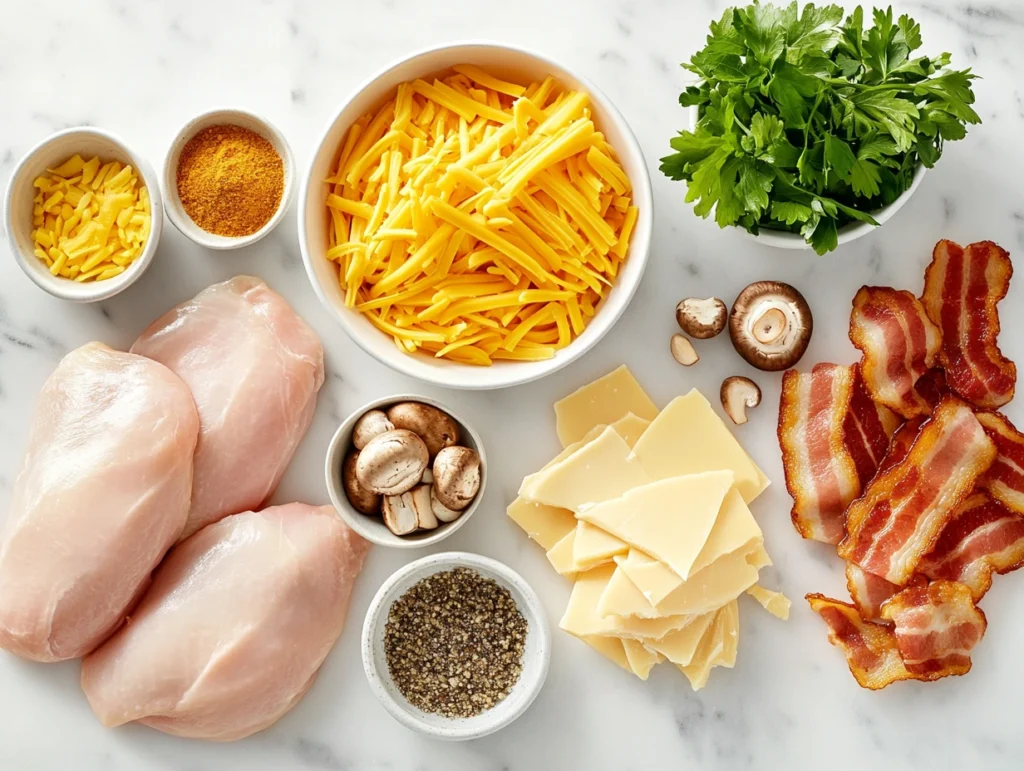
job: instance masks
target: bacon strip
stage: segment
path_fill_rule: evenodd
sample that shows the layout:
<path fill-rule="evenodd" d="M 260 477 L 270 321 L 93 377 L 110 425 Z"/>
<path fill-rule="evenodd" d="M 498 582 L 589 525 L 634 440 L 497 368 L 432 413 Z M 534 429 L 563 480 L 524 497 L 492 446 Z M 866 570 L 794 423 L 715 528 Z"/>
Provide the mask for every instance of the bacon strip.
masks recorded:
<path fill-rule="evenodd" d="M 907 418 L 931 413 L 933 407 L 914 389 L 918 379 L 935 366 L 942 346 L 942 335 L 939 329 L 928 317 L 922 304 L 908 291 L 889 288 L 863 286 L 854 297 L 849 333 L 851 341 L 863 354 L 861 365 L 866 385 L 875 400 Z"/>
<path fill-rule="evenodd" d="M 978 418 L 997 448 L 998 455 L 991 468 L 982 478 L 979 485 L 985 489 L 996 499 L 1015 512 L 1024 515 L 1024 437 L 1005 416 L 999 413 L 979 413 Z"/>
<path fill-rule="evenodd" d="M 846 570 L 847 587 L 854 604 L 862 618 L 875 621 L 881 619 L 881 606 L 889 599 L 900 591 L 900 587 L 882 578 L 864 570 L 854 563 L 847 563 Z"/>
<path fill-rule="evenodd" d="M 847 535 L 838 548 L 841 557 L 897 585 L 906 585 L 921 558 L 930 548 L 957 506 L 972 490 L 977 479 L 989 468 L 996 456 L 996 449 L 969 406 L 953 397 L 946 397 L 920 431 L 906 458 L 873 479 L 862 496 L 851 504 L 846 514 Z"/>
<path fill-rule="evenodd" d="M 914 677 L 905 667 L 898 650 L 896 636 L 891 628 L 864 620 L 853 606 L 818 594 L 809 594 L 805 597 L 814 611 L 818 613 L 828 626 L 830 642 L 844 653 L 851 672 L 861 687 L 873 690 L 881 689 L 894 682 Z"/>
<path fill-rule="evenodd" d="M 886 455 L 880 465 L 877 473 L 880 474 L 895 466 L 904 460 L 908 454 L 921 429 L 928 420 L 926 416 L 920 416 L 907 421 L 898 428 L 892 438 Z"/>
<path fill-rule="evenodd" d="M 969 588 L 963 584 L 951 581 L 935 581 L 927 585 L 905 589 L 888 601 L 882 609 L 883 618 L 894 622 L 897 647 L 905 667 L 916 679 L 929 681 L 952 675 L 966 674 L 971 668 L 970 652 L 983 636 L 987 625 L 984 613 L 976 608 Z"/>
<path fill-rule="evenodd" d="M 944 371 L 937 367 L 928 371 L 918 379 L 915 385 L 915 393 L 929 405 L 928 413 L 934 410 L 943 397 L 950 394 Z"/>
<path fill-rule="evenodd" d="M 844 423 L 844 441 L 856 467 L 861 489 L 863 489 L 874 476 L 887 453 L 891 439 L 901 422 L 901 418 L 886 406 L 874 402 L 865 384 L 860 365 L 854 365 L 854 382 L 848 411 Z"/>
<path fill-rule="evenodd" d="M 1003 356 L 996 342 L 1000 327 L 997 304 L 1006 295 L 1012 273 L 1012 265 L 1007 252 L 991 241 L 978 242 L 963 248 L 951 241 L 941 240 L 934 247 L 932 263 L 926 269 L 923 303 L 928 315 L 941 329 L 943 341 L 940 357 L 949 386 L 963 398 L 982 408 L 994 409 L 1010 401 L 1015 390 L 1016 368 L 1014 363 Z"/>
<path fill-rule="evenodd" d="M 792 521 L 802 537 L 835 544 L 843 537 L 843 515 L 847 505 L 861 492 L 857 466 L 845 443 L 844 427 L 854 385 L 854 374 L 851 367 L 832 364 L 817 364 L 810 373 L 786 372 L 783 379 L 778 434 L 788 490 L 793 498 Z"/>
<path fill-rule="evenodd" d="M 920 562 L 919 571 L 930 578 L 961 582 L 969 588 L 974 602 L 980 601 L 991 585 L 993 573 L 1005 574 L 1024 565 L 1024 517 L 1013 512 L 984 493 L 975 493 L 967 498 L 956 510 L 953 518 L 944 528 L 931 551 Z"/>

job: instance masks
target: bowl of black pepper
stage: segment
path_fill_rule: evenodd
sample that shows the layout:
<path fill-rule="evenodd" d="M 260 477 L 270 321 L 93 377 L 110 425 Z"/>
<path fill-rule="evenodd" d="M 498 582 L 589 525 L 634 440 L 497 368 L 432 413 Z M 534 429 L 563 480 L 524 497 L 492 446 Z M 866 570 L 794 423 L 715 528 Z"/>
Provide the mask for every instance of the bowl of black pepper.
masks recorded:
<path fill-rule="evenodd" d="M 501 562 L 466 552 L 447 552 L 426 557 L 402 567 L 386 581 L 372 601 L 363 626 L 362 657 L 371 689 L 391 716 L 410 729 L 442 740 L 463 741 L 486 736 L 512 723 L 532 704 L 546 679 L 550 657 L 550 629 L 538 596 L 522 577 Z"/>

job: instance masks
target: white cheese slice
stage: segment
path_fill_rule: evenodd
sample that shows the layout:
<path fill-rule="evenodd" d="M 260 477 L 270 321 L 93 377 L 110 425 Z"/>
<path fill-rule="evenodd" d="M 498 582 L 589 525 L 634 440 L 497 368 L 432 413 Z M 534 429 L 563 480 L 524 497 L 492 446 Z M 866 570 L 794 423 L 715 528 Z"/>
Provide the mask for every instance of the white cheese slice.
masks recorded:
<path fill-rule="evenodd" d="M 578 518 L 596 525 L 618 537 L 631 546 L 659 559 L 684 580 L 688 577 L 714 526 L 725 498 L 733 484 L 732 471 L 714 471 L 670 478 L 633 488 L 619 497 L 577 512 Z"/>
<path fill-rule="evenodd" d="M 506 513 L 508 517 L 526 532 L 528 536 L 546 550 L 550 550 L 569 533 L 577 527 L 577 521 L 573 513 L 569 510 L 528 501 L 518 496 L 509 506 Z"/>
<path fill-rule="evenodd" d="M 612 565 L 606 565 L 578 574 L 567 607 L 559 624 L 560 628 L 580 638 L 591 635 L 606 636 L 614 635 L 616 630 L 616 619 L 609 617 L 602 617 L 597 612 L 598 602 L 605 591 L 616 568 Z"/>
<path fill-rule="evenodd" d="M 691 663 L 705 633 L 716 617 L 717 611 L 698 615 L 693 622 L 685 627 L 658 640 L 648 641 L 648 645 L 674 664 L 684 666 Z"/>
<path fill-rule="evenodd" d="M 581 520 L 577 522 L 576 535 L 573 545 L 573 559 L 578 569 L 587 569 L 611 562 L 614 556 L 624 554 L 628 551 L 628 546 L 619 539 L 600 528 L 587 522 Z"/>
<path fill-rule="evenodd" d="M 694 691 L 700 690 L 706 685 L 711 671 L 715 666 L 734 667 L 738 649 L 739 623 L 738 605 L 734 600 L 717 612 L 714 622 L 705 634 L 690 664 L 678 667 L 688 679 Z"/>
<path fill-rule="evenodd" d="M 579 512 L 581 508 L 617 497 L 635 487 L 641 486 L 651 481 L 636 458 L 632 457 L 629 445 L 612 427 L 608 427 L 594 440 L 584 445 L 564 459 L 524 479 L 519 494 L 525 499 Z"/>
<path fill-rule="evenodd" d="M 599 616 L 637 616 L 641 618 L 656 618 L 666 616 L 705 613 L 720 608 L 743 593 L 757 582 L 758 568 L 754 565 L 762 561 L 763 545 L 757 544 L 752 552 L 745 554 L 740 551 L 725 556 L 687 580 L 655 607 L 648 602 L 622 569 L 618 568 L 608 580 L 608 584 L 598 603 L 597 612 Z"/>
<path fill-rule="evenodd" d="M 632 639 L 644 642 L 661 639 L 668 635 L 686 627 L 700 617 L 699 615 L 676 615 L 650 619 L 634 617 L 611 617 L 614 623 L 615 635 L 623 639 Z"/>
<path fill-rule="evenodd" d="M 769 590 L 759 585 L 754 585 L 747 590 L 747 593 L 755 599 L 771 614 L 782 620 L 788 620 L 791 607 L 791 602 L 785 595 L 780 592 Z"/>
<path fill-rule="evenodd" d="M 556 428 L 559 439 L 564 447 L 583 438 L 593 426 L 601 424 L 610 424 L 629 413 L 646 420 L 654 420 L 658 413 L 657 408 L 627 367 L 623 365 L 610 373 L 594 381 L 555 403 Z"/>
<path fill-rule="evenodd" d="M 573 556 L 573 549 L 576 531 L 574 527 L 568 533 L 546 552 L 547 559 L 559 574 L 574 580 L 578 571 Z"/>
<path fill-rule="evenodd" d="M 684 396 L 675 398 L 654 420 L 637 442 L 634 451 L 647 473 L 654 479 L 664 479 L 677 476 L 726 469 L 731 470 L 735 476 L 736 485 L 748 505 L 768 486 L 769 481 L 741 446 L 702 394 L 695 389 Z"/>
<path fill-rule="evenodd" d="M 632 671 L 639 679 L 646 681 L 652 668 L 665 659 L 660 653 L 650 649 L 638 640 L 624 639 L 622 643 L 626 658 Z"/>
<path fill-rule="evenodd" d="M 579 638 L 586 644 L 628 672 L 634 673 L 627 658 L 622 641 L 613 637 L 605 637 L 593 635 Z"/>

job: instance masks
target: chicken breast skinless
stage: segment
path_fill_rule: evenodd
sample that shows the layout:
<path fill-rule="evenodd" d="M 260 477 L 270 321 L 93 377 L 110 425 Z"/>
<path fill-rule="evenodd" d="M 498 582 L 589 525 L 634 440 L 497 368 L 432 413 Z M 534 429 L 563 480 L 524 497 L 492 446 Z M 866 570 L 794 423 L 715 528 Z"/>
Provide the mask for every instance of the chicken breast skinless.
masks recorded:
<path fill-rule="evenodd" d="M 189 508 L 199 418 L 186 384 L 165 366 L 133 354 L 115 351 L 99 343 L 90 343 L 68 354 L 45 383 L 38 398 L 26 454 L 14 486 L 10 509 L 0 540 L 0 647 L 20 656 L 42 662 L 79 658 L 92 651 L 114 631 L 149 579 L 149 575 L 183 530 Z"/>
<path fill-rule="evenodd" d="M 362 566 L 369 545 L 341 522 L 333 508 L 294 503 L 226 517 L 174 547 L 154 574 L 153 582 L 126 625 L 82 663 L 82 686 L 94 712 L 107 727 L 137 721 L 173 735 L 221 741 L 240 739 L 272 725 L 295 705 L 309 689 L 321 664 L 342 632 L 352 586 Z"/>
<path fill-rule="evenodd" d="M 324 380 L 323 350 L 317 336 L 283 299 L 258 278 L 240 276 L 210 287 L 155 321 L 137 340 L 130 350 L 165 364 L 190 386 L 200 417 L 200 436 L 195 455 L 195 471 L 191 509 L 182 539 L 226 515 L 259 508 L 273 493 L 311 422 L 319 390 Z"/>

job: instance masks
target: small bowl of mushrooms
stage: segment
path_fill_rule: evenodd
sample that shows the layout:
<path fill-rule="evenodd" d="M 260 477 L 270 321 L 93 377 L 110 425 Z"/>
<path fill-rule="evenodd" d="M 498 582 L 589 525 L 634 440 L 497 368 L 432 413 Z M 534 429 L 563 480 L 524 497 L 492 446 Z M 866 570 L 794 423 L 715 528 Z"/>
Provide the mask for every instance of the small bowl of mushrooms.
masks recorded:
<path fill-rule="evenodd" d="M 402 548 L 417 548 L 437 543 L 460 528 L 476 510 L 483 495 L 486 478 L 486 464 L 482 441 L 477 433 L 448 408 L 427 397 L 401 395 L 375 400 L 356 411 L 341 424 L 330 443 L 325 464 L 326 481 L 331 501 L 347 524 L 365 538 L 378 545 Z"/>

